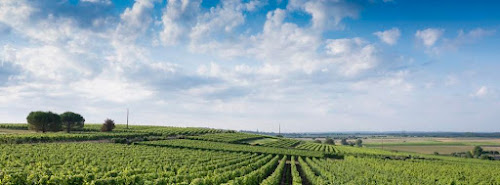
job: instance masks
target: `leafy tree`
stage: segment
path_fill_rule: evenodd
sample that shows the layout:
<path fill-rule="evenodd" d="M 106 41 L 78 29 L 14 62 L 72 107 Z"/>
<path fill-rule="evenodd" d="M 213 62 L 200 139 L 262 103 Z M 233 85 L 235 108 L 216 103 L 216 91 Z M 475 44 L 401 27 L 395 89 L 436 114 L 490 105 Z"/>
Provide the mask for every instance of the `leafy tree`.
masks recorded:
<path fill-rule="evenodd" d="M 473 158 L 473 155 L 471 151 L 467 151 L 465 155 L 466 158 Z"/>
<path fill-rule="evenodd" d="M 67 132 L 70 133 L 71 129 L 76 128 L 83 128 L 85 120 L 81 115 L 76 113 L 70 112 L 66 112 L 60 115 L 61 119 L 61 121 Z"/>
<path fill-rule="evenodd" d="M 30 130 L 41 131 L 44 133 L 48 131 L 60 131 L 62 128 L 61 120 L 59 115 L 51 112 L 36 111 L 34 112 L 30 112 L 30 114 L 26 118 L 29 125 Z"/>
<path fill-rule="evenodd" d="M 483 149 L 479 146 L 475 146 L 473 150 L 473 156 L 478 158 L 479 157 L 482 155 L 483 151 Z"/>
<path fill-rule="evenodd" d="M 324 143 L 327 144 L 335 145 L 334 144 L 334 140 L 330 138 L 327 138 Z"/>
<path fill-rule="evenodd" d="M 112 120 L 108 118 L 109 119 L 106 119 L 101 128 L 101 131 L 104 132 L 111 132 L 115 127 L 115 125 L 114 120 Z"/>
<path fill-rule="evenodd" d="M 347 139 L 343 138 L 341 141 L 341 145 L 349 145 L 349 142 L 348 144 Z"/>
<path fill-rule="evenodd" d="M 362 147 L 362 140 L 361 139 L 357 139 L 355 143 L 357 145 L 355 146 Z"/>
<path fill-rule="evenodd" d="M 315 140 L 312 142 L 317 143 L 321 143 L 321 140 Z"/>

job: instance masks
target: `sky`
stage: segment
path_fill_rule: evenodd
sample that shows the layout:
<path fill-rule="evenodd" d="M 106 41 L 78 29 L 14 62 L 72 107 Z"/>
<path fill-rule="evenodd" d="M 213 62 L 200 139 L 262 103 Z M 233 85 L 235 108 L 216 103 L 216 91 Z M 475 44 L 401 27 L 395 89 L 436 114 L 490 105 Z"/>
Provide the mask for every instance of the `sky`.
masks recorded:
<path fill-rule="evenodd" d="M 400 131 L 441 131 L 500 132 L 500 32 L 500 2 L 480 0 L 435 1 L 371 0 L 364 1 L 324 0 L 229 0 L 219 1 L 185 0 L 55 0 L 42 1 L 21 0 L 0 0 L 0 122 L 23 123 L 30 111 L 76 112 L 85 117 L 87 123 L 100 123 L 108 117 L 119 123 L 125 123 L 127 107 L 130 111 L 130 124 L 220 128 L 240 130 L 278 131 L 278 124 L 283 132 Z"/>

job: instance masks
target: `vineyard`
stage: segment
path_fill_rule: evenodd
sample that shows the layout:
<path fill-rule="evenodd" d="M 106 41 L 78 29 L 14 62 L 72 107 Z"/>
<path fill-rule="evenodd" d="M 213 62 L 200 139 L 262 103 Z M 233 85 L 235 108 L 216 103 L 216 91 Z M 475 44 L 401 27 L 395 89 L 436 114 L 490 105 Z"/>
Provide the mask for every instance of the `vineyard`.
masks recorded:
<path fill-rule="evenodd" d="M 260 139 L 265 137 L 267 136 L 253 134 L 241 133 L 218 133 L 216 134 L 208 134 L 197 136 L 193 136 L 187 137 L 190 139 L 196 140 L 213 141 L 218 142 L 237 143 L 243 141 L 256 139 Z"/>
<path fill-rule="evenodd" d="M 299 144 L 300 142 L 299 140 L 287 139 L 278 139 L 280 140 L 264 144 L 262 146 L 272 147 L 276 147 L 285 148 L 293 147 Z"/>
<path fill-rule="evenodd" d="M 296 147 L 296 148 L 308 150 L 315 151 L 326 152 L 330 152 L 332 153 L 336 151 L 334 146 L 332 145 L 321 144 L 313 143 L 305 143 Z"/>
<path fill-rule="evenodd" d="M 205 141 L 201 141 L 182 139 L 178 139 L 172 140 L 151 141 L 136 143 L 142 145 L 155 146 L 177 148 L 204 149 L 208 150 L 219 151 L 245 152 L 270 154 L 283 155 L 307 156 L 310 157 L 324 157 L 323 153 L 304 150 L 294 149 L 277 148 L 269 147 L 253 146 L 238 144 L 232 144 L 216 142 Z"/>
<path fill-rule="evenodd" d="M 280 138 L 215 129 L 148 126 L 132 126 L 128 128 L 119 124 L 113 132 L 98 132 L 99 125 L 85 125 L 80 131 L 72 133 L 57 132 L 53 133 L 30 133 L 0 134 L 0 184 L 181 184 L 204 185 L 218 184 L 239 185 L 290 185 L 311 184 L 316 185 L 339 184 L 500 184 L 500 162 L 494 161 L 396 152 L 362 147 L 331 145 L 308 142 L 292 139 Z M 0 129 L 27 130 L 26 125 L 14 124 L 0 124 Z M 251 145 L 246 142 L 261 139 L 270 141 L 261 145 Z"/>

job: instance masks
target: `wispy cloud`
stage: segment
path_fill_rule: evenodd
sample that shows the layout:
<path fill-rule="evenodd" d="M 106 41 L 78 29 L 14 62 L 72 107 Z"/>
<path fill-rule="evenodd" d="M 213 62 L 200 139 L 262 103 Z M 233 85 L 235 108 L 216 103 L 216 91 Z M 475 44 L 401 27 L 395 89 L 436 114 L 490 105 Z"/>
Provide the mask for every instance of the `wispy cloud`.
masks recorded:
<path fill-rule="evenodd" d="M 396 44 L 398 40 L 401 35 L 401 33 L 399 29 L 397 28 L 393 28 L 388 30 L 375 32 L 374 35 L 375 35 L 383 42 L 390 45 L 394 45 Z"/>
<path fill-rule="evenodd" d="M 432 28 L 426 28 L 428 29 L 421 30 L 417 30 L 415 34 L 415 37 L 420 41 L 427 47 L 431 47 L 432 46 L 440 39 L 443 34 L 445 30 L 444 29 Z"/>

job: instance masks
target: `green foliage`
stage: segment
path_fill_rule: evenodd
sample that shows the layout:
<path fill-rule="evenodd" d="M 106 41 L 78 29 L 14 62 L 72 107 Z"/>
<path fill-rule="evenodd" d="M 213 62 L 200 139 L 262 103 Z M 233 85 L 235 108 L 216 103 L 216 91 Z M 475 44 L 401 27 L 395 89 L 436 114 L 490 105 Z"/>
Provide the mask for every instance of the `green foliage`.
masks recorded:
<path fill-rule="evenodd" d="M 315 140 L 312 142 L 317 143 L 321 143 L 321 140 Z"/>
<path fill-rule="evenodd" d="M 334 153 L 336 152 L 335 147 L 336 146 L 323 144 L 317 143 L 313 143 L 309 142 L 297 146 L 296 148 L 309 150 L 313 151 L 317 151 L 330 153 Z"/>
<path fill-rule="evenodd" d="M 279 157 L 270 155 L 261 155 L 248 153 L 208 151 L 132 145 L 124 145 L 104 143 L 61 143 L 57 144 L 36 144 L 0 145 L 0 184 L 114 184 L 221 184 L 239 178 L 248 181 L 255 178 L 259 182 L 269 174 L 277 163 Z M 265 170 L 270 168 L 271 171 Z"/>
<path fill-rule="evenodd" d="M 66 141 L 77 141 L 96 140 L 117 138 L 117 140 L 121 140 L 125 138 L 130 139 L 122 143 L 128 143 L 128 141 L 140 141 L 164 139 L 164 138 L 172 136 L 205 134 L 206 133 L 225 132 L 222 130 L 204 128 L 192 128 L 170 127 L 148 126 L 132 126 L 130 130 L 125 131 L 123 125 L 118 125 L 116 130 L 113 132 L 95 132 L 100 130 L 101 125 L 93 124 L 87 124 L 83 127 L 86 132 L 60 133 L 50 133 L 40 134 L 36 133 L 22 134 L 0 134 L 0 143 L 32 143 L 43 142 Z M 135 139 L 137 138 L 143 138 L 141 139 Z"/>
<path fill-rule="evenodd" d="M 293 155 L 300 156 L 319 157 L 323 157 L 324 155 L 323 153 L 311 151 L 295 149 L 277 148 L 258 146 L 254 146 L 238 144 L 234 144 L 215 142 L 194 140 L 180 139 L 173 140 L 154 141 L 144 142 L 137 143 L 137 144 L 153 146 L 176 147 L 179 148 L 204 149 L 218 151 L 248 152 L 283 155 Z"/>
<path fill-rule="evenodd" d="M 483 151 L 482 147 L 478 146 L 475 146 L 472 152 L 473 156 L 477 158 L 478 158 L 482 155 Z"/>
<path fill-rule="evenodd" d="M 321 181 L 320 179 L 325 180 L 330 183 L 320 183 L 323 184 L 414 184 L 418 181 L 418 184 L 500 184 L 500 166 L 498 162 L 469 159 L 454 160 L 450 159 L 442 160 L 412 160 L 408 161 L 400 160 L 391 160 L 371 158 L 347 157 L 343 160 L 338 160 L 310 158 L 300 161 L 302 168 L 310 171 L 307 177 L 311 182 Z"/>
<path fill-rule="evenodd" d="M 108 118 L 108 119 L 105 120 L 101 128 L 101 131 L 104 132 L 111 132 L 115 127 L 115 125 L 114 120 L 112 120 Z"/>
<path fill-rule="evenodd" d="M 358 139 L 355 141 L 355 145 L 359 147 L 362 147 L 362 140 L 361 139 Z"/>
<path fill-rule="evenodd" d="M 62 128 L 61 120 L 59 115 L 52 112 L 34 111 L 36 112 L 30 112 L 30 113 L 27 117 L 27 121 L 29 125 L 29 128 L 36 131 L 41 131 L 44 133 L 48 131 L 54 131 L 52 132 L 60 131 Z"/>
<path fill-rule="evenodd" d="M 279 139 L 276 141 L 264 144 L 261 146 L 272 147 L 287 148 L 295 146 L 300 143 L 300 141 L 295 139 Z"/>
<path fill-rule="evenodd" d="M 297 168 L 296 163 L 295 156 L 292 156 L 291 159 L 291 167 L 292 181 L 292 185 L 302 185 L 302 179 Z"/>
<path fill-rule="evenodd" d="M 255 134 L 251 134 L 238 132 L 236 133 L 224 133 L 208 134 L 197 136 L 192 136 L 188 137 L 188 139 L 199 140 L 212 141 L 219 142 L 236 143 L 249 140 L 259 139 L 269 137 L 267 136 L 259 135 Z"/>
<path fill-rule="evenodd" d="M 67 132 L 70 133 L 71 130 L 76 128 L 77 129 L 82 129 L 84 126 L 85 119 L 79 114 L 71 112 L 66 112 L 62 114 L 61 113 L 60 118 L 62 123 Z"/>
<path fill-rule="evenodd" d="M 350 144 L 346 141 L 348 140 L 344 138 L 342 139 L 341 140 L 341 145 L 348 145 Z"/>
<path fill-rule="evenodd" d="M 272 174 L 259 184 L 262 185 L 275 185 L 280 183 L 282 177 L 286 162 L 287 158 L 287 156 L 283 156 L 279 164 Z"/>
<path fill-rule="evenodd" d="M 323 142 L 326 144 L 334 145 L 335 144 L 333 139 L 331 138 L 325 138 L 327 139 Z"/>
<path fill-rule="evenodd" d="M 251 172 L 243 176 L 238 177 L 233 180 L 232 180 L 227 183 L 224 184 L 226 185 L 257 185 L 275 169 L 278 164 L 278 160 L 279 160 L 278 156 L 276 156 L 270 161 L 266 164 L 262 166 L 258 169 Z"/>
<path fill-rule="evenodd" d="M 12 123 L 2 123 L 1 125 L 0 123 L 0 128 L 3 129 L 20 130 L 27 130 L 29 129 L 29 125 L 28 124 Z"/>
<path fill-rule="evenodd" d="M 148 133 L 82 133 L 76 134 L 60 133 L 54 133 L 38 134 L 0 134 L 0 143 L 7 143 L 11 144 L 28 143 L 50 142 L 63 141 L 79 141 L 96 140 L 116 138 L 126 138 L 145 137 L 151 135 Z"/>
<path fill-rule="evenodd" d="M 324 177 L 316 175 L 316 174 L 315 170 L 314 172 L 310 165 L 304 161 L 303 158 L 299 157 L 298 160 L 301 167 L 306 177 L 310 182 L 311 184 L 316 185 L 323 185 L 328 184 L 326 179 L 324 179 Z"/>

